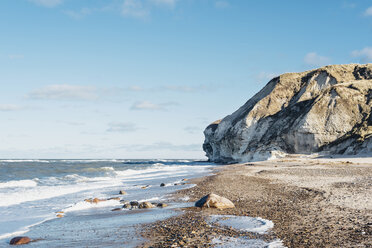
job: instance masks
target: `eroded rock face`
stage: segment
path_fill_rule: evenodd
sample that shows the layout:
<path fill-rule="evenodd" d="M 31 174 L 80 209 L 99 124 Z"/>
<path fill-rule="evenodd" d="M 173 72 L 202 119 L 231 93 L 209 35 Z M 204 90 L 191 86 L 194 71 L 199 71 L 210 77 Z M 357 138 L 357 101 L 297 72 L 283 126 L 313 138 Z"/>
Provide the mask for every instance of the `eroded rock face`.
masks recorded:
<path fill-rule="evenodd" d="M 204 132 L 205 138 L 203 148 L 210 160 L 216 162 L 238 162 L 264 159 L 288 153 L 296 153 L 307 154 L 318 152 L 345 154 L 356 154 L 363 153 L 372 154 L 372 118 L 371 114 L 372 96 L 372 64 L 361 65 L 357 64 L 333 65 L 300 73 L 287 73 L 273 79 L 259 92 L 232 114 L 209 125 Z"/>

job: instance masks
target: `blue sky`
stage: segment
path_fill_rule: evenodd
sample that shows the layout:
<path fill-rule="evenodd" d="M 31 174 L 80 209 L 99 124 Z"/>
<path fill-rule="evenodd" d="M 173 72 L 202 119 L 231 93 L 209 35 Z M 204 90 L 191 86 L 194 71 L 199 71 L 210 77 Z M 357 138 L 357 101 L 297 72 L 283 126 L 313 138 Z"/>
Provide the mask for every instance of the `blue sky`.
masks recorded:
<path fill-rule="evenodd" d="M 372 62 L 372 2 L 367 0 L 353 1 L 321 1 L 175 0 L 1 0 L 0 5 L 0 130 L 0 158 L 205 158 L 201 147 L 203 140 L 203 130 L 208 124 L 233 112 L 258 91 L 273 77 L 285 72 L 302 71 L 329 64 L 360 63 Z"/>

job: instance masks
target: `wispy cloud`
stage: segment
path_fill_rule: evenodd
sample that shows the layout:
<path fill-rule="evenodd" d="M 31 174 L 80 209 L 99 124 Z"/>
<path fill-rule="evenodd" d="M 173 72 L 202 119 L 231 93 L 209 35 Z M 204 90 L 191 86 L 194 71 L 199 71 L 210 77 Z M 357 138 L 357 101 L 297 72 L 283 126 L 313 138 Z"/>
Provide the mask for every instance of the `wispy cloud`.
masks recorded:
<path fill-rule="evenodd" d="M 210 91 L 215 89 L 219 87 L 215 85 L 214 86 L 210 85 L 200 85 L 196 86 L 182 85 L 168 85 L 150 88 L 147 88 L 136 85 L 134 85 L 129 87 L 124 90 L 138 92 L 161 92 L 168 91 L 184 93 L 190 93 L 201 92 Z"/>
<path fill-rule="evenodd" d="M 265 81 L 270 80 L 279 75 L 275 73 L 260 71 L 262 72 L 260 72 L 256 75 L 256 79 L 260 81 Z"/>
<path fill-rule="evenodd" d="M 94 100 L 98 99 L 98 93 L 96 88 L 92 86 L 84 86 L 64 84 L 57 85 L 48 85 L 43 88 L 37 89 L 32 92 L 27 96 L 32 99 L 57 100 Z"/>
<path fill-rule="evenodd" d="M 158 103 L 153 103 L 149 101 L 141 101 L 143 102 L 138 102 L 134 103 L 130 109 L 133 110 L 150 110 L 154 111 L 159 110 L 167 110 L 169 107 L 174 106 L 179 104 L 175 102 L 169 102 L 157 104 Z"/>
<path fill-rule="evenodd" d="M 364 13 L 365 16 L 372 16 L 372 6 L 368 8 L 367 8 Z"/>
<path fill-rule="evenodd" d="M 361 62 L 365 63 L 370 62 L 372 62 L 372 47 L 366 47 L 361 50 L 356 50 L 352 51 L 351 56 L 353 57 L 360 58 Z"/>
<path fill-rule="evenodd" d="M 215 7 L 220 9 L 224 9 L 230 7 L 230 3 L 227 1 L 221 0 L 219 0 L 215 2 Z"/>
<path fill-rule="evenodd" d="M 309 52 L 311 53 L 306 54 L 304 58 L 304 62 L 308 65 L 313 66 L 323 66 L 329 64 L 331 60 L 327 57 L 319 55 L 318 54 L 314 52 Z"/>
<path fill-rule="evenodd" d="M 63 0 L 28 0 L 28 1 L 41 6 L 50 8 L 57 7 L 55 6 L 59 5 L 63 3 Z"/>
<path fill-rule="evenodd" d="M 345 9 L 352 9 L 356 7 L 356 4 L 353 2 L 349 2 L 345 1 L 343 2 L 341 7 Z"/>
<path fill-rule="evenodd" d="M 9 57 L 8 58 L 12 60 L 21 59 L 25 58 L 24 57 L 24 55 L 20 54 L 11 54 L 7 56 Z"/>
<path fill-rule="evenodd" d="M 83 8 L 77 11 L 71 10 L 69 10 L 63 11 L 63 13 L 75 19 L 80 19 L 92 13 L 94 9 L 86 8 L 87 7 Z"/>
<path fill-rule="evenodd" d="M 8 112 L 9 111 L 17 111 L 22 109 L 22 107 L 14 104 L 0 104 L 0 111 Z"/>
<path fill-rule="evenodd" d="M 201 149 L 201 145 L 199 144 L 183 144 L 179 145 L 168 142 L 157 142 L 155 143 L 146 145 L 142 144 L 124 145 L 120 147 L 128 151 L 160 151 L 158 150 L 165 151 L 200 151 Z"/>
<path fill-rule="evenodd" d="M 176 3 L 176 0 L 150 0 L 150 2 L 157 5 L 161 5 L 170 7 L 174 7 Z"/>
<path fill-rule="evenodd" d="M 126 17 L 130 17 L 134 18 L 143 19 L 149 16 L 149 10 L 143 5 L 142 1 L 138 0 L 124 0 L 123 4 L 122 5 L 121 14 Z"/>
<path fill-rule="evenodd" d="M 198 133 L 202 133 L 202 128 L 194 126 L 187 126 L 189 127 L 185 127 L 184 130 L 186 132 L 192 134 Z"/>
<path fill-rule="evenodd" d="M 135 131 L 139 129 L 134 123 L 126 122 L 111 122 L 113 123 L 109 123 L 109 129 L 108 127 L 107 132 L 131 132 Z"/>

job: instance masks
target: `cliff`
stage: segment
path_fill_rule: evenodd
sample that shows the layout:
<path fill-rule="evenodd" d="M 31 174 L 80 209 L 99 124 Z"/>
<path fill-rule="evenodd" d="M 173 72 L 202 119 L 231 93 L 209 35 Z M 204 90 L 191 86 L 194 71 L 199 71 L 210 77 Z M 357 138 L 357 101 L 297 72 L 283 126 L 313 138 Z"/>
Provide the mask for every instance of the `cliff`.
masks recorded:
<path fill-rule="evenodd" d="M 261 90 L 236 111 L 230 115 L 209 125 L 204 131 L 205 139 L 203 148 L 210 161 L 219 162 L 236 162 L 266 159 L 290 153 L 310 154 L 315 153 L 338 154 L 372 154 L 372 119 L 371 115 L 372 81 L 372 64 L 361 65 L 357 64 L 333 65 L 309 71 L 298 73 L 287 73 L 273 79 Z"/>

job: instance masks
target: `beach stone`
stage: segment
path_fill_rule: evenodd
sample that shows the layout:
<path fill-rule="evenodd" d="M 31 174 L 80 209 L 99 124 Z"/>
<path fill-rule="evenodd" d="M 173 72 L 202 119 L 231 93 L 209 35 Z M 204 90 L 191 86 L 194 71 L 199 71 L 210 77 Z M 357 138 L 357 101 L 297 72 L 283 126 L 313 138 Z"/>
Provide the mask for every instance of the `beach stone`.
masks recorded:
<path fill-rule="evenodd" d="M 122 208 L 131 208 L 131 206 L 128 202 L 128 204 L 124 204 Z"/>
<path fill-rule="evenodd" d="M 161 183 L 160 186 L 160 187 L 164 187 L 165 185 L 165 183 Z"/>
<path fill-rule="evenodd" d="M 115 208 L 110 211 L 119 211 L 123 209 L 121 208 Z"/>
<path fill-rule="evenodd" d="M 124 195 L 127 194 L 124 190 L 120 190 L 119 193 L 120 195 Z"/>
<path fill-rule="evenodd" d="M 103 199 L 94 198 L 92 201 L 92 203 L 99 204 L 97 203 L 105 201 L 107 200 Z"/>
<path fill-rule="evenodd" d="M 141 209 L 148 208 L 154 208 L 155 206 L 149 202 L 143 202 L 139 204 L 139 208 Z"/>
<path fill-rule="evenodd" d="M 142 186 L 141 189 L 146 189 L 150 186 L 148 185 L 144 186 Z"/>
<path fill-rule="evenodd" d="M 195 205 L 197 207 L 201 207 L 201 208 L 205 207 L 210 208 L 225 209 L 230 208 L 234 208 L 235 206 L 231 201 L 226 198 L 219 196 L 215 194 L 211 193 L 211 194 L 206 195 L 196 202 Z"/>
<path fill-rule="evenodd" d="M 60 214 L 55 215 L 59 218 L 61 218 L 65 216 L 61 214 Z"/>
<path fill-rule="evenodd" d="M 19 237 L 15 237 L 12 239 L 11 240 L 9 244 L 12 245 L 21 245 L 30 243 L 32 241 L 29 237 L 25 236 L 17 236 Z"/>
<path fill-rule="evenodd" d="M 112 197 L 107 199 L 108 200 L 115 200 L 120 201 L 120 198 L 118 197 Z"/>
<path fill-rule="evenodd" d="M 137 201 L 131 201 L 130 204 L 132 207 L 135 206 L 139 206 L 139 202 Z"/>
<path fill-rule="evenodd" d="M 166 207 L 169 206 L 165 203 L 159 203 L 158 202 L 157 207 L 164 208 L 162 207 Z"/>
<path fill-rule="evenodd" d="M 182 179 L 182 181 L 188 181 L 188 179 L 184 178 L 186 179 Z"/>

